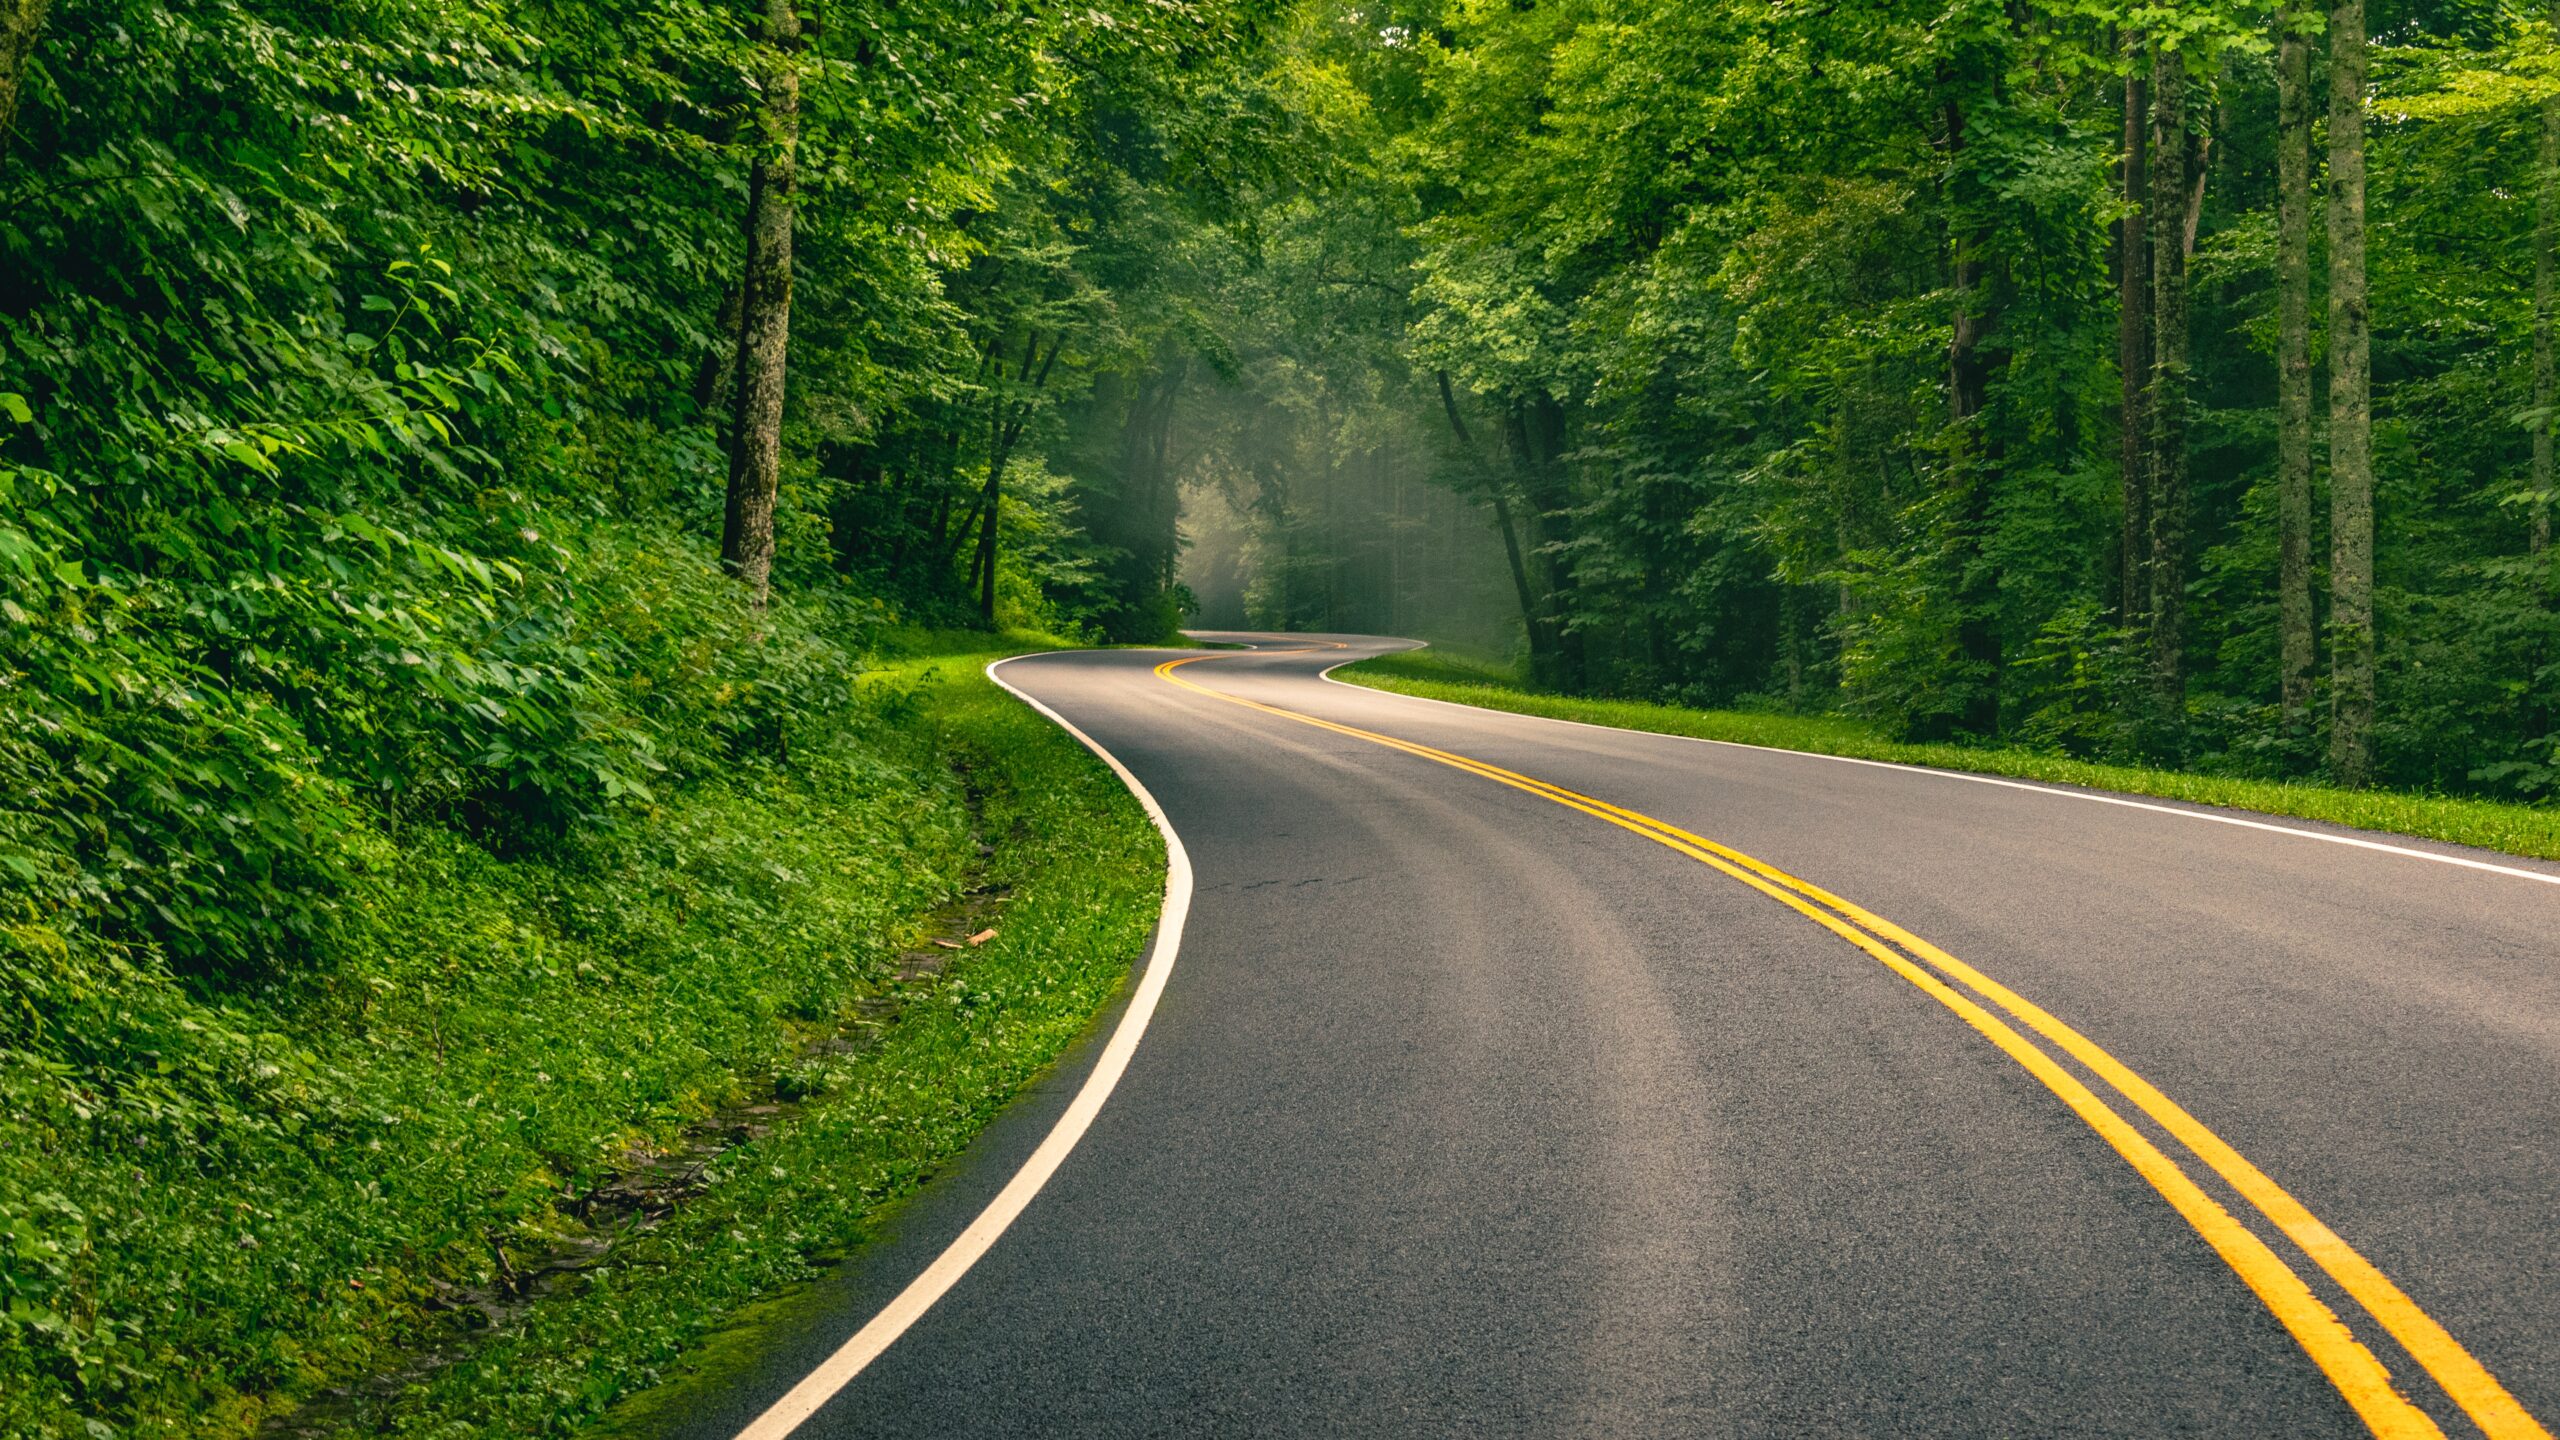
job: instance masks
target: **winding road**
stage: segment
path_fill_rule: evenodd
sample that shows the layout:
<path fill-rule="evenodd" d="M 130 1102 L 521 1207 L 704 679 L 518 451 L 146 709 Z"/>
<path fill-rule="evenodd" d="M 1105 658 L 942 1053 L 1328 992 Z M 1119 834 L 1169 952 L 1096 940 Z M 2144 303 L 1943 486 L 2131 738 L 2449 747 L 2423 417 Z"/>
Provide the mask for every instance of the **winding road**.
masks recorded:
<path fill-rule="evenodd" d="M 1008 661 L 997 674 L 1123 766 L 1177 837 L 1177 907 L 1124 1007 L 865 1254 L 687 1416 L 682 1436 L 2132 1436 L 2541 1436 L 2560 1419 L 2560 868 L 2452 847 L 2056 789 L 1574 725 L 1395 696 L 1324 680 L 1323 669 L 1406 643 L 1349 636 L 1222 636 L 1254 651 L 1094 651 Z"/>

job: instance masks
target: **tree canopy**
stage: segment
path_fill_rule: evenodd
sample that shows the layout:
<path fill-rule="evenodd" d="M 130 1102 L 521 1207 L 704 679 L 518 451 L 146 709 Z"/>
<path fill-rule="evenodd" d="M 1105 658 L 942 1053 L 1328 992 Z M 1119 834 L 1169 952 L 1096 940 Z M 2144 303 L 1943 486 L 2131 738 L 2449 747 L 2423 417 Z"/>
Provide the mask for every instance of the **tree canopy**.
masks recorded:
<path fill-rule="evenodd" d="M 2091 756 L 2540 798 L 2555 782 L 2549 531 L 2552 281 L 2560 71 L 2548 7 L 2378 0 L 2346 6 L 1678 3 L 1453 3 L 1306 7 L 1281 37 L 1294 104 L 1329 157 L 1314 203 L 1283 199 L 1257 258 L 1321 316 L 1285 332 L 1342 414 L 1370 404 L 1409 427 L 1435 476 L 1503 540 L 1528 665 L 1554 687 L 1696 703 L 1850 710 L 1905 736 L 2002 738 Z M 1342 629 L 1392 624 L 1374 594 L 1307 609 L 1306 586 L 1258 615 Z M 1304 502 L 1262 528 L 1307 539 Z"/>
<path fill-rule="evenodd" d="M 213 973 L 324 942 L 348 815 L 432 813 L 539 835 L 636 802 L 692 758 L 621 685 L 636 633 L 589 603 L 613 583 L 574 555 L 605 521 L 718 551 L 749 588 L 840 611 L 1159 639 L 1183 618 L 1414 631 L 1524 655 L 1541 682 L 1591 692 L 1858 712 L 1902 734 L 1995 736 L 2082 753 L 2539 797 L 2560 777 L 2548 536 L 2560 63 L 2548 12 L 2468 0 L 2340 6 L 1915 3 L 1828 9 L 1757 0 L 1070 5 L 922 0 L 825 10 L 679 0 L 381 0 L 361 5 L 13 0 L 0 183 L 0 400 L 13 884 Z M 723 657 L 746 671 L 781 662 L 774 641 Z"/>

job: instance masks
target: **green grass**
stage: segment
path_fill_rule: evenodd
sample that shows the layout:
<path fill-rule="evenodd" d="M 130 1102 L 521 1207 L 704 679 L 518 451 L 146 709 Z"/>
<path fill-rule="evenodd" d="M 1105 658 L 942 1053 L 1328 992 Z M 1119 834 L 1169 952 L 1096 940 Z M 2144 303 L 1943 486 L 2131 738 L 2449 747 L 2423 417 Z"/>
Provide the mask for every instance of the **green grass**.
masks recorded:
<path fill-rule="evenodd" d="M 906 661 L 974 658 L 980 666 L 1002 656 L 1083 647 L 1078 640 L 1032 629 L 1010 628 L 993 632 L 971 629 L 942 629 L 901 625 L 882 628 L 872 634 L 873 673 L 898 669 Z"/>
<path fill-rule="evenodd" d="M 550 1307 L 400 1403 L 383 1428 L 397 1434 L 524 1436 L 574 1433 L 621 1397 L 679 1374 L 704 1340 L 864 1242 L 890 1210 L 957 1154 L 1029 1080 L 1073 1041 L 1121 982 L 1154 923 L 1163 880 L 1162 841 L 1118 781 L 1076 742 L 982 677 L 984 663 L 1006 652 L 912 658 L 883 667 L 874 681 L 913 704 L 981 792 L 982 832 L 995 846 L 985 881 L 1011 890 L 997 937 L 912 998 L 877 1046 L 841 1065 L 821 1099 L 794 1126 L 723 1156 L 713 1189 L 650 1237 L 644 1249 L 592 1276 L 584 1292 Z"/>
<path fill-rule="evenodd" d="M 1162 893 L 1162 841 L 1106 767 L 980 673 L 994 655 L 1050 647 L 1046 637 L 908 634 L 862 678 L 839 731 L 796 745 L 790 763 L 742 767 L 553 855 L 497 857 L 439 828 L 381 842 L 384 947 L 312 983 L 212 1001 L 141 974 L 64 1017 L 62 1035 L 113 1035 L 130 1053 L 58 1062 L 0 1048 L 0 1293 L 14 1306 L 0 1330 L 0 1435 L 243 1435 L 321 1391 L 440 1352 L 446 1360 L 360 1412 L 347 1432 L 507 1437 L 575 1434 L 619 1400 L 668 1376 L 702 1339 L 854 1247 L 1086 1027 L 1140 953 Z M 706 1122 L 777 1093 L 806 1106 L 770 1133 L 717 1155 L 698 1192 L 646 1235 L 620 1239 L 598 1264 L 526 1302 L 492 1333 L 459 1323 L 452 1299 L 486 1294 L 502 1272 L 602 1237 L 579 1218 L 577 1198 L 646 1154 L 694 1144 Z M 930 980 L 902 988 L 894 968 L 926 917 L 972 884 L 1010 888 L 994 939 Z M 903 1001 L 864 1048 L 813 1059 L 810 1039 L 847 1033 L 893 994 Z"/>
<path fill-rule="evenodd" d="M 1425 651 L 1379 657 L 1336 672 L 1338 678 L 1377 689 L 1530 715 L 1803 752 L 1887 761 L 2119 792 L 2326 822 L 2386 833 L 2454 842 L 2531 858 L 2560 860 L 2560 810 L 2491 801 L 2201 774 L 2129 765 L 2095 763 L 2025 749 L 1897 742 L 1847 718 L 1694 709 L 1632 701 L 1573 697 L 1527 689 L 1504 668 Z"/>

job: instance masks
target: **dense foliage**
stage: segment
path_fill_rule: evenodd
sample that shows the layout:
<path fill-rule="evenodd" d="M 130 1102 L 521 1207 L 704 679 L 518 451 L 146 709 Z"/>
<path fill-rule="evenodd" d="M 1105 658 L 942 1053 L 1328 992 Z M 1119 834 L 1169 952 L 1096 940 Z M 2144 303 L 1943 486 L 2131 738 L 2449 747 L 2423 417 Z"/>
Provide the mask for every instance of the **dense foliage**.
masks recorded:
<path fill-rule="evenodd" d="M 647 654 L 656 626 L 626 624 L 614 563 L 586 563 L 597 515 L 704 533 L 721 504 L 724 319 L 740 251 L 741 124 L 761 75 L 748 15 L 695 4 L 159 5 L 59 5 L 26 80 L 0 233 L 0 386 L 6 387 L 9 769 L 16 879 L 115 939 L 158 945 L 188 974 L 241 976 L 327 944 L 348 913 L 310 901 L 352 869 L 337 848 L 366 816 L 456 822 L 505 846 L 557 834 L 741 755 L 778 752 L 781 718 L 835 680 L 792 644 L 719 642 L 668 616 L 693 657 Z M 1121 497 L 1052 432 L 1142 425 L 1142 392 L 1177 348 L 1180 314 L 1158 267 L 1121 253 L 1209 194 L 1182 170 L 1196 130 L 1250 138 L 1252 123 L 1176 77 L 1229 39 L 1214 16 L 1166 6 L 1048 12 L 964 4 L 844 13 L 805 55 L 792 476 L 779 520 L 781 567 L 840 639 L 878 596 L 924 620 L 974 599 L 949 568 L 990 469 L 1020 470 L 989 512 L 1007 618 L 1149 635 L 1166 628 L 1172 513 L 1157 496 Z"/>
<path fill-rule="evenodd" d="M 1001 623 L 1084 638 L 1157 638 L 1177 616 L 1171 489 L 1122 463 L 1161 420 L 1153 395 L 1215 346 L 1166 238 L 1209 224 L 1287 128 L 1239 58 L 1255 32 L 1229 5 L 918 0 L 836 6 L 553 0 L 12 0 L 0 10 L 0 1069 L 0 1431 L 94 1435 L 193 1417 L 219 1431 L 396 1356 L 454 1290 L 496 1284 L 586 1178 L 677 1134 L 879 987 L 882 946 L 964 883 L 971 797 L 915 718 L 856 694 L 862 658 L 888 624 Z M 719 559 L 740 454 L 767 440 L 778 459 L 766 584 L 739 586 Z M 739 398 L 758 339 L 788 332 L 788 399 L 775 430 Z M 749 247 L 790 221 L 787 284 L 749 285 Z"/>
<path fill-rule="evenodd" d="M 2541 798 L 2558 782 L 2548 550 L 2551 286 L 2560 65 L 2547 6 L 2372 0 L 2370 50 L 2334 41 L 2347 7 L 1990 4 L 1950 0 L 1821 7 L 1753 0 L 1395 1 L 1306 9 L 1287 41 L 1303 110 L 1336 148 L 1322 202 L 1274 201 L 1264 261 L 1318 313 L 1288 335 L 1327 393 L 1299 429 L 1324 453 L 1285 478 L 1303 499 L 1259 528 L 1262 548 L 1324 546 L 1316 508 L 1349 504 L 1355 536 L 1385 527 L 1388 510 L 1331 478 L 1370 447 L 1330 413 L 1434 441 L 1437 474 L 1513 552 L 1507 599 L 1538 680 L 1570 691 L 1858 713 L 1916 738 L 1994 736 L 2079 754 Z M 2331 492 L 2331 458 L 2361 455 L 2332 384 L 2330 301 L 2352 282 L 2370 319 L 2371 584 L 2354 570 L 2357 490 Z M 2278 382 L 2287 341 L 2279 212 L 2287 148 L 2306 157 L 2305 438 L 2289 450 Z M 2334 75 L 2368 61 L 2358 202 L 2365 260 L 2330 253 L 2348 134 L 2330 118 Z M 1256 612 L 1332 629 L 1386 624 L 1377 594 Z M 2284 471 L 2302 456 L 2301 563 L 2287 574 Z M 2304 124 L 2279 114 L 2288 33 L 2304 53 Z M 2374 650 L 2370 730 L 2356 701 L 2363 633 Z"/>

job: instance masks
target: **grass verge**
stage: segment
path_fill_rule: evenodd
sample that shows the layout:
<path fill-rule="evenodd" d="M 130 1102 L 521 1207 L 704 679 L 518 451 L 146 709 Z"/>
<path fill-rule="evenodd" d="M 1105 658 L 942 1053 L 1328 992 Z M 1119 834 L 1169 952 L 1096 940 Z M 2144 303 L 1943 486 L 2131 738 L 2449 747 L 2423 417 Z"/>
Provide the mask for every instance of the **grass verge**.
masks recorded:
<path fill-rule="evenodd" d="M 1123 979 L 1153 926 L 1164 880 L 1162 841 L 1115 777 L 1076 742 L 986 679 L 981 669 L 1004 652 L 909 659 L 882 667 L 865 681 L 914 711 L 977 791 L 980 831 L 992 849 L 979 884 L 1007 895 L 996 938 L 910 995 L 877 1044 L 837 1066 L 815 1103 L 789 1128 L 724 1154 L 706 1192 L 580 1289 L 398 1402 L 380 1428 L 399 1434 L 532 1436 L 574 1433 L 621 1397 L 674 1375 L 699 1343 L 747 1310 L 862 1244 L 891 1209 L 961 1151 L 1018 1091 L 1080 1034 Z"/>
<path fill-rule="evenodd" d="M 789 762 L 740 768 L 553 855 L 495 856 L 442 829 L 384 841 L 384 946 L 321 982 L 210 1001 L 140 976 L 69 1014 L 60 1032 L 158 1048 L 161 1064 L 0 1055 L 0 1433 L 14 1437 L 551 1436 L 578 1433 L 620 1399 L 662 1380 L 705 1337 L 853 1248 L 1086 1027 L 1141 953 L 1162 893 L 1162 840 L 1106 766 L 982 675 L 986 662 L 1046 638 L 896 634 L 830 732 L 795 741 Z M 956 914 L 998 932 L 981 947 L 931 948 Z"/>
<path fill-rule="evenodd" d="M 1370 688 L 1512 712 L 1649 732 L 2077 786 L 2324 822 L 2380 832 L 2464 844 L 2530 858 L 2560 860 L 2560 810 L 2491 801 L 2222 776 L 2086 761 L 2020 748 L 1896 742 L 1849 718 L 1702 710 L 1641 702 L 1565 696 L 1528 689 L 1500 668 L 1424 651 L 1378 657 L 1335 672 L 1338 678 Z"/>

